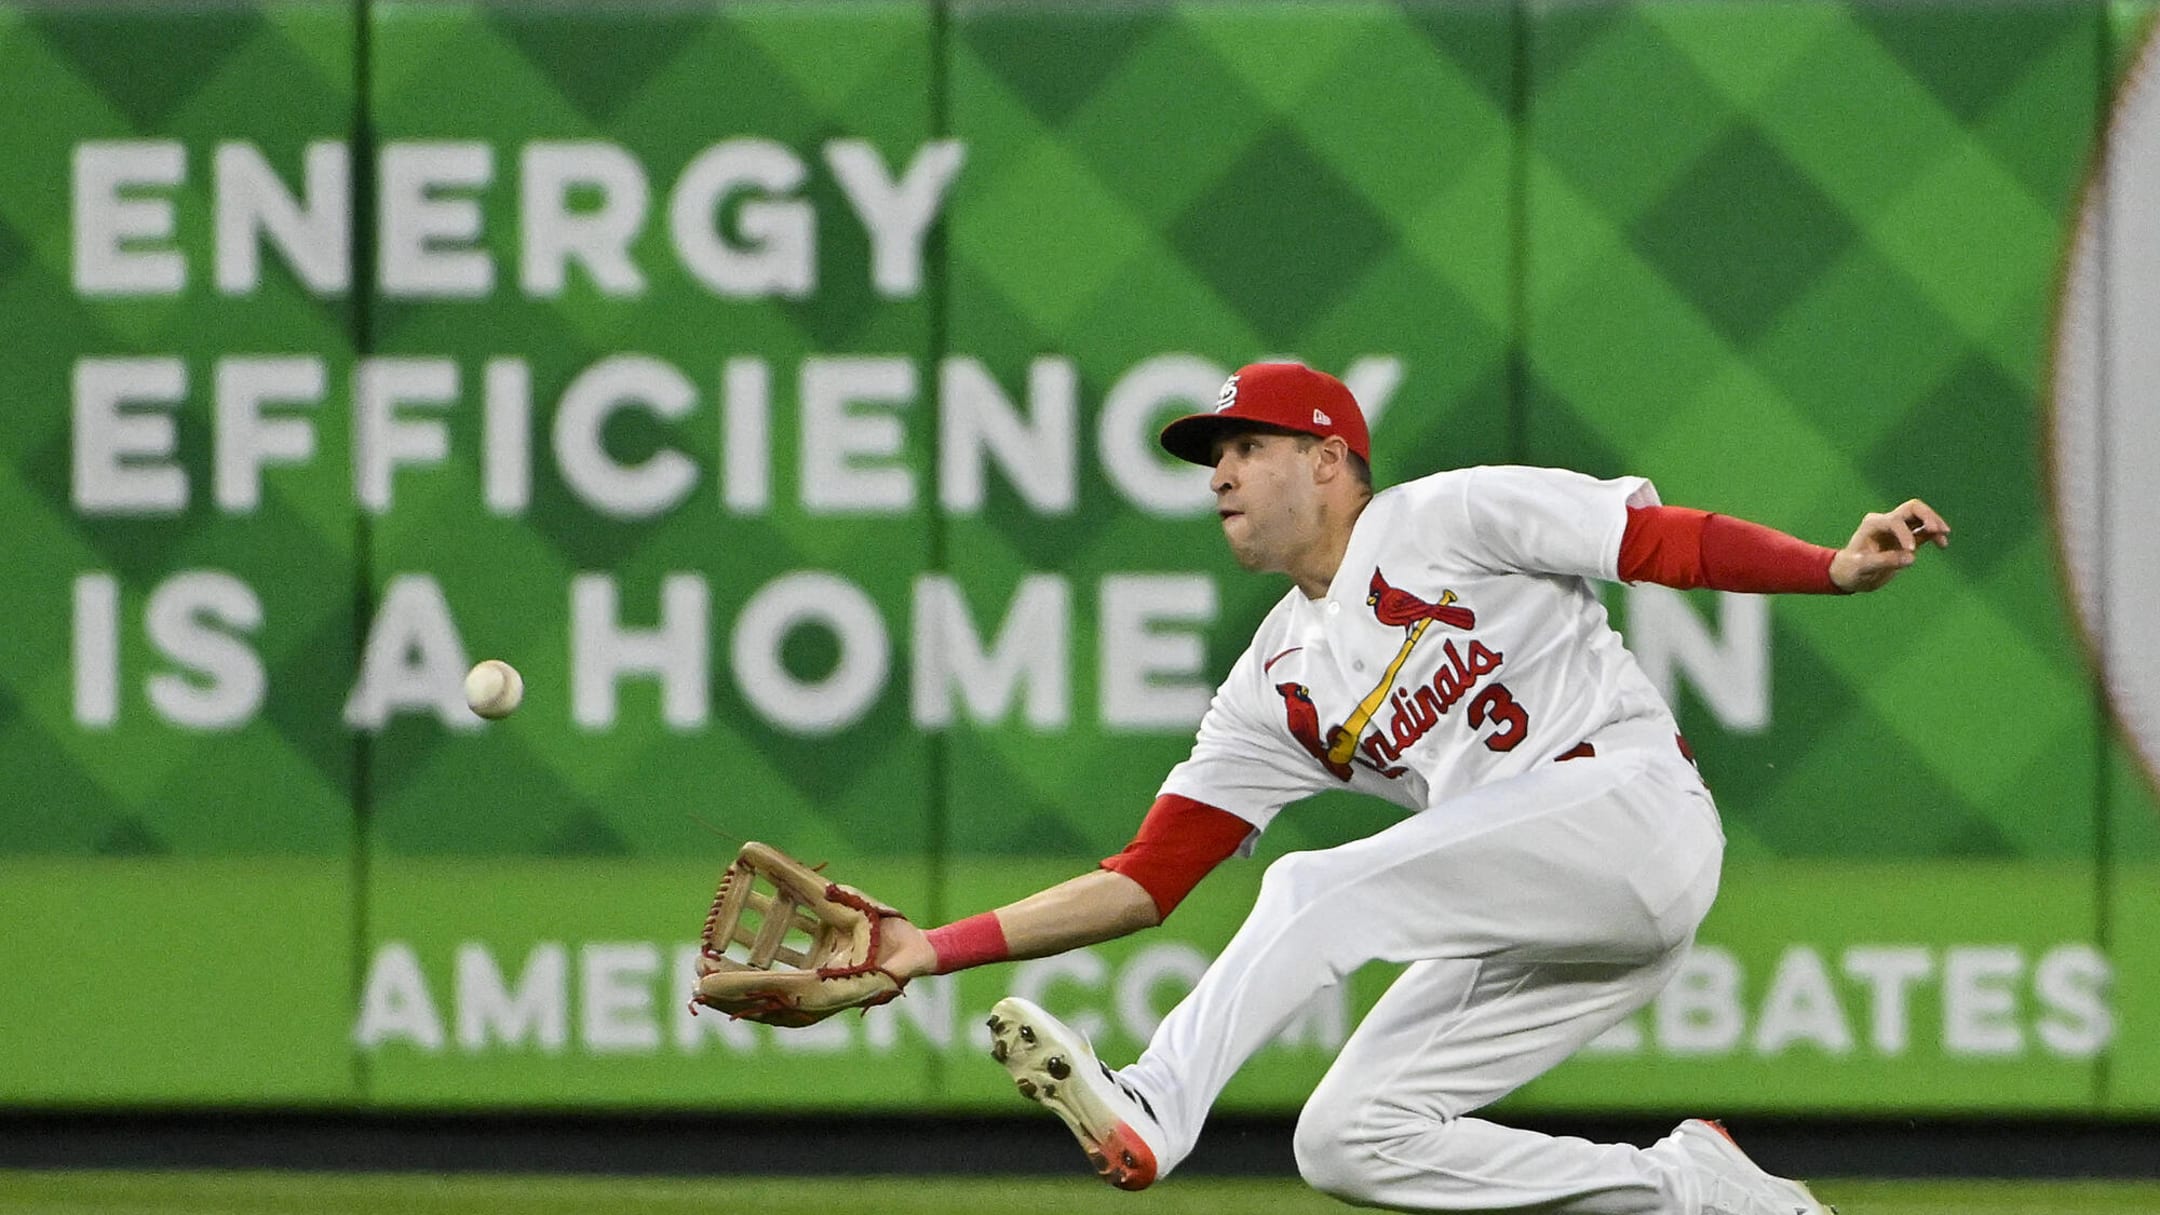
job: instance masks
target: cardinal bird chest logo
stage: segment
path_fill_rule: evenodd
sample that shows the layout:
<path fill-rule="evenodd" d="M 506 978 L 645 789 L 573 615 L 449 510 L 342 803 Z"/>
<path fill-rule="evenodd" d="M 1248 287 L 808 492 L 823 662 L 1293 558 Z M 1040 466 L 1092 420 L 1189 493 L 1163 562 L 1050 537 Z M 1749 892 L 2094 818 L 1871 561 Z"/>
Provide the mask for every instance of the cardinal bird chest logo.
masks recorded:
<path fill-rule="evenodd" d="M 1484 746 L 1495 753 L 1512 750 L 1526 738 L 1531 725 L 1528 713 L 1495 677 L 1506 656 L 1475 636 L 1478 614 L 1451 589 L 1441 588 L 1428 597 L 1390 582 L 1379 567 L 1372 569 L 1365 603 L 1376 622 L 1395 633 L 1395 648 L 1372 683 L 1352 704 L 1322 706 L 1308 684 L 1292 680 L 1273 684 L 1283 703 L 1286 727 L 1293 738 L 1336 778 L 1348 782 L 1360 765 L 1392 780 L 1404 774 L 1403 755 L 1453 719 L 1479 735 Z M 1331 638 L 1336 645 L 1370 645 L 1369 629 L 1363 639 Z M 1343 715 L 1330 722 L 1331 711 Z"/>

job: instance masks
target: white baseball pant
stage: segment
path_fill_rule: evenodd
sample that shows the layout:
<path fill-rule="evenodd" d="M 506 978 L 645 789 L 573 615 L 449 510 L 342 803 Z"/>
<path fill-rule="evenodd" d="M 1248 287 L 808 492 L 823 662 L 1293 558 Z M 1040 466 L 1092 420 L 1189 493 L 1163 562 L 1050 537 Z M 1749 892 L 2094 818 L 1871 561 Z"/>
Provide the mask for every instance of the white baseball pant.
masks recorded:
<path fill-rule="evenodd" d="M 1361 1023 L 1301 1113 L 1294 1142 L 1300 1171 L 1313 1186 L 1352 1203 L 1415 1211 L 1543 1211 L 1611 1215 L 1690 1211 L 1693 1200 L 1673 1158 L 1653 1150 L 1548 1136 L 1466 1117 L 1546 1071 L 1650 1000 L 1670 978 L 1715 896 L 1724 841 L 1713 802 L 1668 729 L 1629 723 L 1594 736 L 1595 756 L 1547 764 L 1412 816 L 1370 837 L 1327 850 L 1286 855 L 1269 867 L 1254 906 L 1239 931 L 1122 1077 L 1148 1095 L 1169 1142 L 1156 1144 L 1160 1176 L 1190 1153 L 1208 1110 L 1239 1065 L 1282 1030 L 1307 1002 L 1371 960 L 1411 964 Z"/>

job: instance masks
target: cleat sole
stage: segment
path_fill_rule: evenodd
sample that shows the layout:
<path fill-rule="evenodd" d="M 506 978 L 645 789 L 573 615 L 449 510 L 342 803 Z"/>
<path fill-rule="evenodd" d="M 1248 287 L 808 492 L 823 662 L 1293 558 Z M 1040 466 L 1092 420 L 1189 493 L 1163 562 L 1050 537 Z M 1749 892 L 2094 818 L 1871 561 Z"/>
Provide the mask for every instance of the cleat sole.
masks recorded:
<path fill-rule="evenodd" d="M 1122 1190 L 1141 1190 L 1155 1181 L 1157 1167 L 1152 1148 L 1084 1084 L 1060 1085 L 1074 1073 L 1073 1061 L 1059 1048 L 1046 1043 L 1011 1000 L 1002 1001 L 988 1023 L 993 1034 L 991 1056 L 1008 1070 L 1020 1095 L 1056 1113 L 1078 1139 L 1092 1168 L 1105 1180 Z"/>

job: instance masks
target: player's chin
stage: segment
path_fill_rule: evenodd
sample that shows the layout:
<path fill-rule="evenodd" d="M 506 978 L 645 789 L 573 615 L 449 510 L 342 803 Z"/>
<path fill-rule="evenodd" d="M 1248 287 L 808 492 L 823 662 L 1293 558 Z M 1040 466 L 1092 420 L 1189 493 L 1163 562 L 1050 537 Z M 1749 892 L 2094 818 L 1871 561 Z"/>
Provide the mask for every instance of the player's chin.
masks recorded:
<path fill-rule="evenodd" d="M 1225 520 L 1224 529 L 1228 547 L 1234 559 L 1247 571 L 1262 572 L 1269 568 L 1265 556 L 1252 544 L 1249 534 L 1232 531 L 1232 524 L 1241 520 Z"/>

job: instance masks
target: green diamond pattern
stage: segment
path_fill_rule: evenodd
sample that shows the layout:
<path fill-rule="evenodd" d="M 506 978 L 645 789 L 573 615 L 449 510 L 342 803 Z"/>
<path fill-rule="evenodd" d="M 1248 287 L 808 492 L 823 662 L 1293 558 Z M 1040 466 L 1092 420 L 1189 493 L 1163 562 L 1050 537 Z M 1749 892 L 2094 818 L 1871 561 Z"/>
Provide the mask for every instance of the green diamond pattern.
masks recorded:
<path fill-rule="evenodd" d="M 135 132 L 161 132 L 187 106 L 205 81 L 215 77 L 247 44 L 272 33 L 269 21 L 257 13 L 239 7 L 227 10 L 106 12 L 57 9 L 31 18 L 43 41 L 64 58 L 71 71 L 125 115 Z"/>
<path fill-rule="evenodd" d="M 252 139 L 286 181 L 298 181 L 303 143 L 344 134 L 352 124 L 351 11 L 330 5 L 199 12 L 73 7 L 0 14 L 0 75 L 41 103 L 13 108 L 1 139 L 13 171 L 0 188 L 0 314 L 8 317 L 9 351 L 0 357 L 0 389 L 16 405 L 0 428 L 8 463 L 5 607 L 15 619 L 53 623 L 20 631 L 0 671 L 16 709 L 0 727 L 0 767 L 34 776 L 36 793 L 0 808 L 0 854 L 338 857 L 351 852 L 354 744 L 337 717 L 353 652 L 352 510 L 336 479 L 317 475 L 348 460 L 341 410 L 320 410 L 315 437 L 319 466 L 265 470 L 261 510 L 229 518 L 211 502 L 213 360 L 224 352 L 322 352 L 334 363 L 347 348 L 344 300 L 315 301 L 279 270 L 253 296 L 221 297 L 209 280 L 210 147 L 219 139 Z M 175 138 L 191 149 L 186 184 L 173 193 L 181 243 L 192 252 L 190 285 L 179 299 L 77 299 L 69 278 L 68 157 L 79 140 Z M 80 356 L 176 354 L 188 370 L 188 399 L 172 413 L 191 502 L 179 515 L 79 518 L 71 494 L 70 373 Z M 252 638 L 271 689 L 260 716 L 232 732 L 190 732 L 161 722 L 144 694 L 146 676 L 176 669 L 146 641 L 142 618 L 153 592 L 178 570 L 227 571 L 262 600 L 264 623 Z M 91 570 L 112 573 L 120 587 L 119 720 L 107 731 L 75 724 L 67 623 L 72 581 Z"/>
<path fill-rule="evenodd" d="M 1242 313 L 1265 342 L 1282 345 L 1296 342 L 1388 249 L 1393 240 L 1385 219 L 1290 136 L 1272 132 L 1255 143 L 1209 195 L 1202 197 L 1170 234 L 1180 257 L 1226 300 L 1242 301 Z"/>
<path fill-rule="evenodd" d="M 1383 478 L 1479 460 L 1533 458 L 1605 472 L 1658 467 L 1671 492 L 1802 528 L 1810 513 L 1939 481 L 1935 497 L 1993 542 L 1949 574 L 1955 596 L 1982 596 L 2041 516 L 2026 445 L 2038 351 L 2003 338 L 2002 301 L 2040 289 L 2049 265 L 2034 255 L 1974 289 L 1954 237 L 1912 221 L 1951 206 L 1991 216 L 1990 249 L 2043 251 L 2076 179 L 2074 155 L 2038 155 L 2091 117 L 2065 104 L 2090 22 L 2063 6 L 2009 5 L 1964 25 L 1926 7 L 1734 12 L 1662 5 L 1562 7 L 1523 23 L 1510 5 L 1352 6 L 1289 12 L 974 4 L 954 9 L 945 112 L 971 154 L 952 212 L 946 348 L 983 358 L 1016 391 L 1031 356 L 1066 351 L 1080 365 L 1083 434 L 1124 370 L 1163 349 L 1205 351 L 1222 364 L 1288 353 L 1340 368 L 1365 352 L 1403 357 L 1407 380 L 1380 431 Z M 446 138 L 489 128 L 528 138 L 610 138 L 636 150 L 658 189 L 717 131 L 755 130 L 809 151 L 833 135 L 870 133 L 898 156 L 928 138 L 927 29 L 908 6 L 865 9 L 847 39 L 778 9 L 607 14 L 387 4 L 377 14 L 373 116 L 378 138 Z M 650 525 L 601 517 L 563 488 L 542 445 L 532 511 L 516 526 L 483 520 L 450 537 L 425 516 L 469 509 L 478 491 L 475 435 L 461 431 L 453 465 L 400 478 L 401 510 L 371 528 L 378 571 L 461 550 L 543 601 L 579 570 L 621 570 L 627 614 L 651 618 L 662 573 L 692 567 L 715 578 L 717 623 L 775 571 L 879 556 L 890 602 L 932 554 L 917 519 L 843 538 L 786 504 L 797 439 L 782 426 L 774 450 L 779 508 L 714 531 L 692 511 Z M 929 352 L 929 304 L 893 306 L 857 275 L 829 275 L 812 302 L 716 302 L 680 277 L 651 223 L 638 245 L 655 277 L 640 325 L 581 281 L 551 302 L 501 292 L 484 307 L 383 301 L 373 312 L 381 352 L 453 353 L 469 380 L 490 353 L 530 350 L 543 436 L 549 403 L 597 353 L 639 347 L 669 357 L 708 392 L 721 357 L 752 351 L 772 360 L 781 417 L 791 408 L 790 352 Z M 946 522 L 939 550 L 1008 571 L 1063 567 L 1080 590 L 1143 551 L 1216 571 L 1226 625 L 1207 641 L 1218 666 L 1273 594 L 1224 568 L 1208 527 L 1135 517 L 1096 475 L 1069 516 L 1036 517 L 999 483 L 983 516 Z M 254 15 L 206 19 L 160 74 L 92 53 L 115 18 L 45 13 L 23 28 L 137 128 L 182 121 L 230 65 L 281 63 L 308 86 L 335 57 Z M 969 800 L 1014 773 L 1100 847 L 1129 827 L 1065 793 L 1105 766 L 1130 773 L 1123 795 L 1142 796 L 1183 740 L 1102 736 L 1077 722 L 1057 763 L 1020 727 L 959 729 L 943 761 L 972 847 L 1025 849 L 1040 832 Z M 688 742 L 638 729 L 595 740 L 567 734 L 517 744 L 555 774 L 529 793 L 568 813 L 498 823 L 482 798 L 470 835 L 549 852 L 563 822 L 602 822 L 633 851 L 685 847 L 692 829 L 657 798 L 625 796 Z M 861 777 L 933 764 L 894 693 L 858 727 L 851 765 L 829 762 L 830 745 L 743 728 L 739 745 L 802 812 L 905 849 L 928 809 L 898 815 Z M 450 770 L 507 745 L 526 719 L 476 738 L 403 727 L 381 739 L 374 782 L 385 847 L 457 851 Z M 216 520 L 197 508 L 177 545 L 147 520 L 73 521 L 87 558 L 145 594 Z M 332 788 L 349 763 L 328 685 L 281 697 L 262 728 Z M 709 488 L 718 476 L 709 396 L 682 426 L 618 417 L 606 442 L 623 459 L 678 445 Z M 86 345 L 119 350 L 200 325 L 170 307 L 65 303 Z M 51 212 L 0 208 L 0 281 L 67 295 L 49 273 Z M 301 499 L 295 524 L 257 537 L 304 569 L 334 568 L 350 545 L 350 523 Z M 1759 508 L 1736 464 L 1687 454 L 1720 428 L 1805 459 Z M 829 174 L 810 174 L 825 265 L 861 265 L 869 250 Z M 29 446 L 24 480 L 54 520 L 69 516 L 65 430 L 47 426 Z M 272 669 L 281 684 L 303 680 L 307 656 L 351 643 L 349 617 L 318 615 Z M 472 652 L 518 652 L 554 632 L 546 614 L 467 629 Z M 1527 219 L 1531 343 L 1517 339 L 1505 249 Z M 1903 100 L 1897 119 L 1794 104 L 1843 87 Z M 755 715 L 717 666 L 710 690 L 716 723 Z M 207 418 L 182 411 L 182 463 L 208 467 Z M 506 282 L 515 272 L 514 224 L 490 223 L 487 243 Z M 1072 652 L 1078 706 L 1096 693 L 1085 641 Z M 1791 652 L 1838 647 L 1829 624 L 1796 632 Z M 2035 130 L 2024 100 L 2055 98 L 2057 128 Z M 1376 61 L 1420 87 L 1374 92 Z M 486 576 L 450 588 L 462 623 Z M 342 323 L 344 302 L 308 300 L 317 322 Z M 542 655 L 529 663 L 543 685 L 568 679 Z M 1528 144 L 1510 122 L 1519 96 L 1530 101 Z M 658 706 L 633 688 L 624 710 L 647 718 Z M 1776 847 L 1805 849 L 1818 834 L 1794 829 Z M 1519 410 L 1528 448 L 1513 446 L 1508 411 Z M 977 613 L 992 622 L 1003 598 L 983 593 Z M 1531 78 L 1510 74 L 1523 36 Z M 1082 639 L 1097 605 L 1073 606 Z M 1832 700 L 1846 721 L 1867 702 Z M 1653 352 L 1630 367 L 1613 350 Z"/>
<path fill-rule="evenodd" d="M 1073 5 L 1043 6 L 1019 0 L 963 5 L 958 33 L 969 55 L 991 71 L 1040 123 L 1052 128 L 1063 125 L 1080 109 L 1095 101 L 1114 75 L 1139 48 L 1158 35 L 1168 15 L 1144 10 L 1120 11 Z"/>
<path fill-rule="evenodd" d="M 1403 375 L 1375 432 L 1383 483 L 1466 463 L 1525 461 L 1655 476 L 1667 497 L 1834 542 L 1862 510 L 1921 495 L 1957 521 L 1959 544 L 1882 598 L 1775 605 L 1772 730 L 1727 730 L 1685 685 L 1676 704 L 1723 804 L 1736 863 L 1867 860 L 2123 867 L 2106 920 L 2116 940 L 2160 939 L 2160 912 L 2136 876 L 2160 854 L 2154 789 L 2104 723 L 2061 588 L 2040 461 L 2053 292 L 2109 80 L 2152 25 L 2148 0 L 1555 4 L 1478 0 L 1307 5 L 946 3 L 515 6 L 379 0 L 360 32 L 351 5 L 0 7 L 0 91 L 17 100 L 0 126 L 1 449 L 0 613 L 31 622 L 0 657 L 0 766 L 37 794 L 0 804 L 0 858 L 344 859 L 361 838 L 379 885 L 458 858 L 555 857 L 596 871 L 727 851 L 707 828 L 878 865 L 924 890 L 947 858 L 1096 857 L 1122 844 L 1188 735 L 1102 725 L 1097 586 L 1112 571 L 1196 571 L 1216 585 L 1206 670 L 1223 671 L 1280 588 L 1234 569 L 1207 514 L 1162 519 L 1132 508 L 1103 469 L 1103 403 L 1142 360 L 1182 352 L 1219 365 L 1287 354 L 1339 372 L 1370 356 L 1399 359 Z M 498 288 L 479 302 L 316 296 L 272 256 L 260 292 L 229 298 L 212 281 L 209 148 L 247 138 L 294 184 L 306 143 L 365 131 L 371 140 L 485 139 L 496 179 L 481 195 Z M 911 590 L 930 571 L 957 576 L 980 629 L 997 626 L 1021 577 L 1055 571 L 1071 585 L 1071 723 L 1044 732 L 1011 715 L 926 736 L 909 715 Z M 862 719 L 815 739 L 765 725 L 730 667 L 729 632 L 758 587 L 799 569 L 833 570 L 864 588 L 887 622 L 892 675 Z M 807 300 L 719 300 L 685 274 L 669 249 L 666 191 L 707 145 L 746 134 L 800 156 L 819 249 L 819 289 Z M 341 723 L 366 602 L 414 570 L 438 577 L 469 656 L 510 656 L 527 674 L 533 706 L 481 732 L 404 719 L 361 748 Z M 981 513 L 947 517 L 936 508 L 936 360 L 975 357 L 1018 400 L 1036 357 L 1069 359 L 1079 379 L 1077 503 L 1041 516 L 995 471 Z M 638 158 L 653 194 L 632 254 L 649 279 L 637 301 L 607 298 L 581 273 L 553 300 L 518 291 L 517 148 L 536 140 L 610 140 Z M 69 371 L 85 355 L 175 353 L 190 379 L 175 421 L 192 504 L 175 517 L 79 519 L 72 505 Z M 85 300 L 72 291 L 67 157 L 84 139 L 178 138 L 190 159 L 174 203 L 192 277 L 178 298 Z M 800 364 L 815 355 L 897 355 L 916 369 L 917 397 L 899 410 L 919 501 L 899 518 L 832 519 L 801 508 Z M 690 572 L 709 587 L 710 721 L 671 730 L 649 681 L 626 683 L 612 731 L 569 721 L 568 585 L 589 572 L 615 577 L 626 623 L 652 624 L 665 578 Z M 265 601 L 257 648 L 272 692 L 260 716 L 228 734 L 181 733 L 155 719 L 142 678 L 167 666 L 141 627 L 149 597 L 177 570 L 229 570 Z M 618 460 L 680 449 L 698 470 L 692 501 L 656 521 L 608 519 L 567 490 L 547 438 L 562 392 L 596 358 L 631 350 L 671 362 L 699 393 L 681 422 L 618 415 L 604 440 Z M 267 470 L 262 511 L 230 519 L 211 506 L 214 360 L 232 352 L 320 352 L 332 371 L 309 466 Z M 372 354 L 452 357 L 462 377 L 448 464 L 399 473 L 393 512 L 365 519 L 352 504 L 347 381 L 364 305 Z M 968 150 L 915 299 L 887 300 L 868 282 L 869 243 L 819 150 L 833 138 L 866 138 L 895 166 L 937 136 Z M 529 360 L 535 405 L 531 510 L 502 520 L 481 506 L 480 368 L 505 354 Z M 772 370 L 772 509 L 742 518 L 720 506 L 720 368 L 730 357 L 762 357 Z M 75 576 L 110 571 L 121 588 L 121 720 L 109 731 L 74 724 L 66 612 Z M 1323 797 L 1278 821 L 1267 848 L 1323 847 L 1386 820 L 1373 805 Z M 2129 1065 L 2094 1083 L 2109 1108 L 2160 1110 L 2160 1071 Z M 2160 1016 L 2160 992 L 2124 957 L 2124 1031 Z M 834 639 L 809 629 L 783 655 L 799 677 L 831 669 Z M 362 98 L 354 50 L 364 36 L 372 72 Z"/>
<path fill-rule="evenodd" d="M 1932 19 L 1934 14 L 1911 15 L 1893 6 L 1859 6 L 1854 17 L 1928 93 L 1961 121 L 1976 128 L 2030 74 L 2040 67 L 2057 45 L 2071 38 L 2082 38 L 2088 54 L 2094 43 L 2091 22 L 2081 13 L 2065 19 L 2077 6 L 2058 4 L 1980 4 L 1956 14 L 1955 20 Z"/>
<path fill-rule="evenodd" d="M 2020 573 L 2045 512 L 2033 439 L 2044 348 L 2030 329 L 1997 326 L 1998 300 L 2046 298 L 2075 196 L 2075 145 L 2092 126 L 2094 108 L 2060 103 L 2092 78 L 2093 12 L 2077 5 L 1987 5 L 1984 19 L 1931 6 L 1707 8 L 1672 5 L 1553 11 L 1533 33 L 1529 431 L 1533 461 L 1654 474 L 1668 500 L 1753 517 L 1826 542 L 1845 536 L 1861 511 L 1920 495 L 1952 518 L 1960 545 L 1876 603 L 1778 602 L 1771 732 L 1753 736 L 1725 730 L 1689 692 L 1679 706 L 1726 812 L 1737 856 L 2093 856 L 2089 813 L 2076 808 L 2092 787 L 2093 726 L 2081 667 L 2057 605 Z M 2014 99 L 2038 92 L 2058 100 L 2048 141 L 2026 122 L 2015 141 L 2001 140 L 1993 121 Z M 1665 382 L 1610 366 L 1621 349 L 1671 363 Z M 1995 688 L 2020 688 L 2023 709 L 2010 724 Z M 1626 88 L 1645 60 L 1657 64 L 1658 89 Z M 1638 162 L 1621 182 L 1599 179 L 1623 154 Z M 2059 149 L 2039 164 L 2036 141 Z M 2015 168 L 1996 154 L 2014 143 Z"/>
<path fill-rule="evenodd" d="M 1132 364 L 1164 351 L 1199 351 L 1226 368 L 1266 355 L 1293 354 L 1338 371 L 1366 353 L 1401 357 L 1406 382 L 1376 430 L 1381 476 L 1506 455 L 1507 279 L 1452 252 L 1506 247 L 1510 12 L 1495 6 L 1365 5 L 1269 10 L 1263 17 L 1196 4 L 1129 16 L 1120 35 L 1102 31 L 1102 12 L 971 4 L 957 10 L 951 113 L 955 134 L 970 143 L 971 167 L 953 223 L 951 349 L 980 354 L 1006 384 L 1023 382 L 1026 359 L 1043 350 L 1066 352 L 1081 371 L 1082 434 L 1093 434 L 1102 399 Z M 1042 854 L 1044 838 L 1079 841 L 1082 856 L 1119 848 L 1187 737 L 1120 734 L 1089 718 L 1097 702 L 1093 590 L 1102 572 L 1135 568 L 1206 569 L 1216 580 L 1220 624 L 1209 633 L 1209 671 L 1224 670 L 1280 587 L 1234 571 L 1211 518 L 1142 518 L 1090 474 L 1073 515 L 949 519 L 947 550 L 1000 573 L 974 600 L 979 615 L 1008 601 L 1006 570 L 1058 569 L 1074 586 L 1074 718 L 1052 748 L 1023 723 L 955 729 L 946 774 L 960 847 L 971 852 Z M 1316 803 L 1309 818 L 1287 816 L 1271 843 L 1317 842 L 1362 820 Z M 1372 83 L 1373 63 L 1419 83 L 1412 91 Z M 1426 256 L 1433 231 L 1449 232 L 1446 256 Z M 1456 51 L 1433 55 L 1431 40 L 1446 36 Z M 1095 235 L 1086 243 L 1061 239 L 1075 227 Z M 1162 419 L 1209 403 L 1175 403 Z"/>
<path fill-rule="evenodd" d="M 485 17 L 489 29 L 499 40 L 523 55 L 558 95 L 598 128 L 613 124 L 624 106 L 644 94 L 657 74 L 710 27 L 710 16 L 692 11 L 548 11 L 505 7 L 490 10 Z"/>
<path fill-rule="evenodd" d="M 441 567 L 448 552 L 473 575 L 443 583 L 471 653 L 510 656 L 526 675 L 537 708 L 479 734 L 447 735 L 433 728 L 393 729 L 375 746 L 378 842 L 387 858 L 466 851 L 590 857 L 695 854 L 719 850 L 700 822 L 809 851 L 841 839 L 850 853 L 908 857 L 922 849 L 929 744 L 908 729 L 905 679 L 894 679 L 864 719 L 835 736 L 802 739 L 765 726 L 729 670 L 728 632 L 752 591 L 791 569 L 830 568 L 866 587 L 881 604 L 902 606 L 930 545 L 925 515 L 834 525 L 797 507 L 796 369 L 805 355 L 898 354 L 921 363 L 927 350 L 928 307 L 880 298 L 869 284 L 867 239 L 819 153 L 829 138 L 866 137 L 895 165 L 929 138 L 928 26 L 917 8 L 881 4 L 807 21 L 788 5 L 655 11 L 618 25 L 600 15 L 388 4 L 374 43 L 383 78 L 371 111 L 380 139 L 446 138 L 484 128 L 505 138 L 608 139 L 630 150 L 645 167 L 655 201 L 634 248 L 650 279 L 642 302 L 610 301 L 576 279 L 560 299 L 528 299 L 509 288 L 479 306 L 418 301 L 377 316 L 384 353 L 453 353 L 472 377 L 485 357 L 512 350 L 531 358 L 535 419 L 533 506 L 520 520 L 496 520 L 481 513 L 478 434 L 454 433 L 452 463 L 399 483 L 400 505 L 374 526 L 377 570 Z M 667 189 L 710 142 L 749 132 L 789 147 L 806 165 L 805 197 L 818 213 L 819 290 L 806 301 L 717 299 L 680 270 L 667 244 Z M 665 726 L 651 680 L 623 683 L 615 729 L 593 734 L 569 722 L 568 584 L 593 571 L 617 579 L 625 627 L 655 626 L 665 576 L 692 572 L 709 586 L 710 722 L 684 732 Z M 618 414 L 601 438 L 614 458 L 635 462 L 666 446 L 696 465 L 698 490 L 685 506 L 653 522 L 607 518 L 567 487 L 546 441 L 555 404 L 580 370 L 620 349 L 664 359 L 698 387 L 695 411 L 679 424 Z M 773 389 L 772 510 L 738 519 L 719 509 L 720 369 L 729 357 L 766 359 Z M 517 252 L 506 206 L 487 236 L 500 275 L 513 282 Z M 488 774 L 524 770 L 517 798 L 487 796 Z M 893 614 L 893 671 L 907 672 L 905 615 Z M 493 605 L 512 592 L 529 607 L 492 625 Z M 917 434 L 932 413 L 927 400 L 907 410 Z M 909 461 L 923 467 L 927 440 L 913 439 Z M 628 73 L 600 70 L 615 59 L 637 61 Z"/>
<path fill-rule="evenodd" d="M 2011 380 L 1996 363 L 1975 354 L 1913 403 L 1899 428 L 1883 435 L 1863 461 L 1877 494 L 1885 501 L 1897 494 L 1899 477 L 1931 486 L 1929 502 L 1988 540 L 1959 558 L 1984 578 L 2000 563 L 2017 557 L 2027 539 L 2045 526 L 2045 515 L 2037 508 L 2042 496 L 2031 454 L 2032 420 L 2026 412 L 2027 389 Z M 1918 442 L 1916 435 L 1960 434 L 1958 444 Z"/>
<path fill-rule="evenodd" d="M 1643 259 L 1729 340 L 1744 346 L 1800 298 L 1853 239 L 1852 230 L 1837 209 L 1773 146 L 1751 129 L 1741 128 L 1707 150 L 1669 192 L 1631 225 L 1632 243 Z"/>

